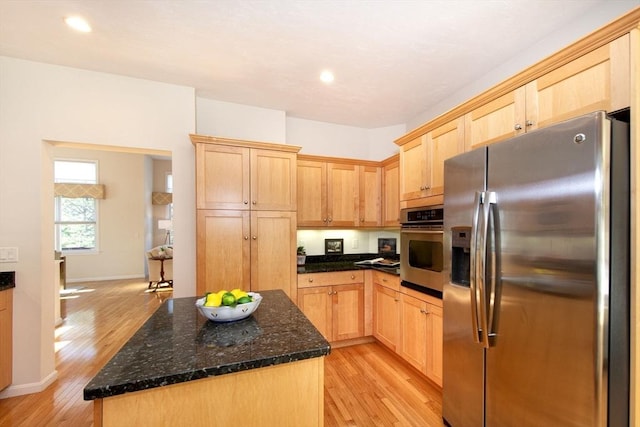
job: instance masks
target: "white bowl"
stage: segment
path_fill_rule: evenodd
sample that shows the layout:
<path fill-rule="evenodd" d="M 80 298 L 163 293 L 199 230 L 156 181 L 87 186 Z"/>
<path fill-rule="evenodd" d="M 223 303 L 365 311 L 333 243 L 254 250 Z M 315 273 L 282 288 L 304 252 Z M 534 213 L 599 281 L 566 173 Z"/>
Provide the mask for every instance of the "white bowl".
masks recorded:
<path fill-rule="evenodd" d="M 202 315 L 208 319 L 217 322 L 229 322 L 243 319 L 251 315 L 258 307 L 263 297 L 258 293 L 248 292 L 248 295 L 252 297 L 252 302 L 249 303 L 239 304 L 232 306 L 208 307 L 204 305 L 205 297 L 201 298 L 196 301 L 196 306 Z"/>

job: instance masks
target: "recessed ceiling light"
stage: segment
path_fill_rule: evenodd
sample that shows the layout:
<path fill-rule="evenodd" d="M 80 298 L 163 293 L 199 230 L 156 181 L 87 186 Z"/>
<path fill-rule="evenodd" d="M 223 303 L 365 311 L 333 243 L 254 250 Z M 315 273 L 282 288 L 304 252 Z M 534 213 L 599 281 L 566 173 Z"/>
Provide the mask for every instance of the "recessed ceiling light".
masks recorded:
<path fill-rule="evenodd" d="M 92 31 L 91 27 L 87 21 L 83 18 L 79 16 L 70 16 L 65 18 L 65 22 L 68 26 L 77 31 L 87 33 Z"/>
<path fill-rule="evenodd" d="M 327 70 L 323 71 L 322 71 L 320 75 L 320 80 L 325 83 L 328 84 L 333 82 L 334 80 L 334 75 L 331 71 Z"/>

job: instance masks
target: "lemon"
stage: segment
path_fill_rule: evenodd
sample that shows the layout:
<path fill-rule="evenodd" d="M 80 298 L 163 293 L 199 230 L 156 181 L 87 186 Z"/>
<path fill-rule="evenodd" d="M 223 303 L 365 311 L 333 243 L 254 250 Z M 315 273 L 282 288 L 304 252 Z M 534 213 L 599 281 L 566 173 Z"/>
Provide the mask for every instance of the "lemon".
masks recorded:
<path fill-rule="evenodd" d="M 221 304 L 222 297 L 220 295 L 211 293 L 212 294 L 208 294 L 205 298 L 204 306 L 211 307 L 219 307 Z"/>
<path fill-rule="evenodd" d="M 226 293 L 222 295 L 221 303 L 225 306 L 230 306 L 236 304 L 236 299 L 234 295 L 230 292 L 226 292 Z"/>
<path fill-rule="evenodd" d="M 219 292 L 215 293 L 221 297 L 229 291 L 223 289 L 224 290 L 217 291 Z"/>
<path fill-rule="evenodd" d="M 237 300 L 238 300 L 243 297 L 248 296 L 247 292 L 244 291 L 240 289 L 236 288 L 237 289 L 233 289 L 231 292 Z"/>

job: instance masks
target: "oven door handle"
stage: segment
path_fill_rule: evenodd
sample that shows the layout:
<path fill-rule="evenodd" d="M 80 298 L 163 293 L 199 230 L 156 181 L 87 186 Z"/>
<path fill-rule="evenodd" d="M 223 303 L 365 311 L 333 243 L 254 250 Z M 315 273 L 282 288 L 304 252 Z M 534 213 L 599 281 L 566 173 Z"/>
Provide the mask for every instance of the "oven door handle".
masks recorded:
<path fill-rule="evenodd" d="M 480 323 L 478 317 L 479 312 L 478 305 L 478 251 L 483 243 L 478 241 L 480 236 L 478 232 L 479 228 L 480 215 L 482 199 L 484 198 L 484 192 L 475 192 L 470 247 L 470 300 L 472 325 L 474 342 L 481 344 L 481 336 Z"/>

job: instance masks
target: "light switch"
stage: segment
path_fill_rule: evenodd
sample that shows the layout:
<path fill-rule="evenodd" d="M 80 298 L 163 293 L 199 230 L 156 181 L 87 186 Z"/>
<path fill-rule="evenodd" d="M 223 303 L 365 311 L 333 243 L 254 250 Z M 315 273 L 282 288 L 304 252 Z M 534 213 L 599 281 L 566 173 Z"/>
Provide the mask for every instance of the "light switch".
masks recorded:
<path fill-rule="evenodd" d="M 16 247 L 1 247 L 0 250 L 0 262 L 4 262 L 6 263 L 13 262 L 17 262 L 18 260 L 18 248 Z"/>

